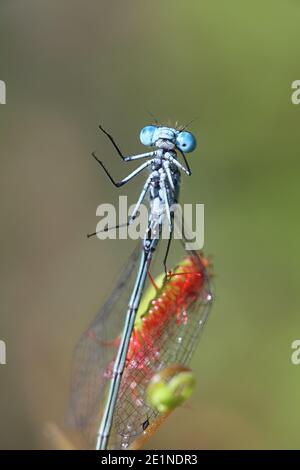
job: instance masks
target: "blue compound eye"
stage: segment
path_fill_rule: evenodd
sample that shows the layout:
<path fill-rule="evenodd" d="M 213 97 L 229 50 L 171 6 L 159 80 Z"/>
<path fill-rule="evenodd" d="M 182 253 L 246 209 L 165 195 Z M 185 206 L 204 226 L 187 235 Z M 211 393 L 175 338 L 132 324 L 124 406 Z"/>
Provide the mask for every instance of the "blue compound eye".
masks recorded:
<path fill-rule="evenodd" d="M 153 140 L 153 136 L 156 129 L 156 126 L 148 125 L 150 126 L 146 126 L 143 128 L 142 129 L 140 133 L 140 140 L 142 144 L 146 146 L 150 146 L 154 144 Z"/>
<path fill-rule="evenodd" d="M 176 141 L 176 144 L 177 148 L 183 152 L 187 153 L 192 151 L 195 150 L 197 144 L 196 141 L 195 137 L 191 133 L 186 131 L 183 131 L 178 134 Z"/>

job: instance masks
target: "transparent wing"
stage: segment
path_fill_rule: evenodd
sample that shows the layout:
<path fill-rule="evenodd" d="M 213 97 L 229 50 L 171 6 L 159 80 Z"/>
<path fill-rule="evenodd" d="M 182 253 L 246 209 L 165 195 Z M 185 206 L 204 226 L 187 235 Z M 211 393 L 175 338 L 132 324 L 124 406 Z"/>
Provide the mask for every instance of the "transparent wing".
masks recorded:
<path fill-rule="evenodd" d="M 118 339 L 123 327 L 128 303 L 135 280 L 136 271 L 141 248 L 138 244 L 117 279 L 114 290 L 95 318 L 79 340 L 74 352 L 72 369 L 70 405 L 67 416 L 67 422 L 68 426 L 80 432 L 84 439 L 84 447 L 94 448 L 96 440 L 98 428 L 105 399 L 105 394 L 111 371 L 113 362 L 118 346 Z"/>
<path fill-rule="evenodd" d="M 138 441 L 147 434 L 151 434 L 163 417 L 147 403 L 146 396 L 147 387 L 153 375 L 162 369 L 173 364 L 187 365 L 197 345 L 199 338 L 209 314 L 212 297 L 209 279 L 209 275 L 201 257 L 196 252 L 189 252 L 188 257 L 191 262 L 193 274 L 187 274 L 181 273 L 173 282 L 173 286 L 165 284 L 151 301 L 144 318 L 151 317 L 151 308 L 162 305 L 162 309 L 152 312 L 153 321 L 148 320 L 148 326 L 142 331 L 136 333 L 137 347 L 129 355 L 126 368 L 123 375 L 114 417 L 112 431 L 109 445 L 111 449 L 139 448 Z M 161 321 L 158 320 L 158 314 L 162 317 Z M 166 302 L 166 296 L 170 298 Z M 190 282 L 192 278 L 194 283 Z"/>

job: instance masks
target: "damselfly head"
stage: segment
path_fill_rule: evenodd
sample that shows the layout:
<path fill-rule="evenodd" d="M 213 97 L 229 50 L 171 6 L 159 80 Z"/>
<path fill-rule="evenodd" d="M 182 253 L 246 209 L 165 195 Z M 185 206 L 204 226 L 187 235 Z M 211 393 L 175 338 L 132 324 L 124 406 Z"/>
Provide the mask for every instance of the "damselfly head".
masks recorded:
<path fill-rule="evenodd" d="M 143 145 L 148 146 L 155 146 L 159 148 L 164 148 L 170 150 L 176 147 L 176 148 L 185 153 L 188 153 L 194 151 L 196 147 L 196 140 L 193 134 L 187 131 L 181 131 L 174 128 L 161 126 L 149 125 L 141 129 L 140 135 L 140 139 Z"/>

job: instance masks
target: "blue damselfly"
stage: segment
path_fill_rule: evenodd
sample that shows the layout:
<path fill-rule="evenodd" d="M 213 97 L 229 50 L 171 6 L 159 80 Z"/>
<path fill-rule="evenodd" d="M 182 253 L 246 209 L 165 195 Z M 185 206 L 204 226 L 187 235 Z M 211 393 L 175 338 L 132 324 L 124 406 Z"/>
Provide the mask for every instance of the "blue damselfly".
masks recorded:
<path fill-rule="evenodd" d="M 197 343 L 197 339 L 207 318 L 212 298 L 206 260 L 198 252 L 190 250 L 172 273 L 168 273 L 167 262 L 174 226 L 173 205 L 178 201 L 181 171 L 190 177 L 191 173 L 185 154 L 194 150 L 197 144 L 194 136 L 183 128 L 164 127 L 157 124 L 145 127 L 141 130 L 140 139 L 145 146 L 154 146 L 155 150 L 138 155 L 125 157 L 111 135 L 99 126 L 112 143 L 118 154 L 124 162 L 146 159 L 144 163 L 121 181 L 116 182 L 94 151 L 92 155 L 104 170 L 112 183 L 117 187 L 123 186 L 146 168 L 150 171 L 127 225 L 132 224 L 137 217 L 144 198 L 148 193 L 150 210 L 147 229 L 142 243 L 136 248 L 120 276 L 112 295 L 79 341 L 74 356 L 71 407 L 76 427 L 84 432 L 90 446 L 96 445 L 96 449 L 132 447 L 142 434 L 148 433 L 163 412 L 146 400 L 146 390 L 154 375 L 163 371 L 180 371 L 187 363 Z M 165 219 L 168 224 L 170 234 L 162 263 L 164 272 L 159 281 L 154 281 L 149 272 L 153 257 L 157 251 L 159 241 Z M 147 273 L 152 283 L 152 292 L 144 299 Z M 179 162 L 177 152 L 182 155 L 184 165 Z M 149 306 L 155 304 L 158 310 L 153 312 Z M 127 304 L 127 313 L 122 327 L 124 315 Z"/>

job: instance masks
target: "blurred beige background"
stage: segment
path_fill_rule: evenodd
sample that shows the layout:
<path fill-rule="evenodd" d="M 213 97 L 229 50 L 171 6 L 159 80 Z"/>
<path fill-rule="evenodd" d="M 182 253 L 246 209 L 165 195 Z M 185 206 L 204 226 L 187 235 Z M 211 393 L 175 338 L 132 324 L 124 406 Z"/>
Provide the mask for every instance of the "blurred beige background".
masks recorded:
<path fill-rule="evenodd" d="M 205 250 L 214 256 L 216 301 L 211 318 L 193 361 L 199 385 L 191 401 L 171 417 L 149 443 L 149 448 L 299 448 L 299 404 L 300 366 L 291 365 L 291 342 L 300 338 L 299 303 L 299 148 L 300 107 L 291 104 L 291 82 L 300 78 L 299 57 L 299 39 L 300 4 L 294 0 L 273 0 L 242 2 L 235 0 L 166 1 L 0 0 L 0 78 L 7 83 L 7 104 L 0 106 L 1 138 L 0 205 L 1 209 L 0 336 L 7 344 L 7 366 L 1 366 L 0 445 L 1 449 L 40 448 L 52 447 L 43 434 L 44 423 L 49 420 L 62 425 L 67 403 L 72 350 L 81 333 L 103 302 L 115 275 L 132 249 L 130 241 L 87 241 L 85 233 L 95 228 L 95 207 L 102 202 L 116 202 L 118 195 L 91 159 L 90 152 L 97 148 L 116 177 L 127 172 L 97 128 L 99 121 L 112 132 L 125 153 L 137 153 L 143 148 L 138 139 L 139 128 L 149 123 L 148 108 L 162 120 L 186 122 L 195 117 L 200 117 L 191 127 L 198 140 L 198 151 L 189 158 L 194 177 L 182 181 L 182 201 L 205 203 Z M 141 177 L 122 191 L 134 202 L 142 181 Z"/>

